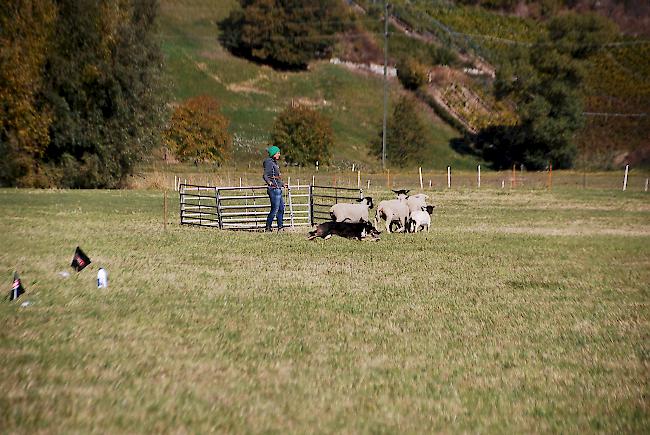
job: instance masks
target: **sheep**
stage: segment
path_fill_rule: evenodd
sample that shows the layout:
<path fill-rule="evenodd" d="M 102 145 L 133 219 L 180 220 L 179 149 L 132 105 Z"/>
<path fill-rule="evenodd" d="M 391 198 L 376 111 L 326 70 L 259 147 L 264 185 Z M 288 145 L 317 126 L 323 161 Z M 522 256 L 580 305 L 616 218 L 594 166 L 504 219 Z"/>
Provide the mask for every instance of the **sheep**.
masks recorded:
<path fill-rule="evenodd" d="M 430 215 L 431 215 L 435 206 L 429 205 L 419 210 L 413 211 L 410 216 L 409 221 L 409 232 L 416 232 L 426 227 L 427 232 L 429 232 L 430 225 L 431 221 Z"/>
<path fill-rule="evenodd" d="M 375 227 L 379 229 L 379 219 L 385 219 L 386 230 L 389 234 L 391 232 L 390 227 L 392 222 L 398 222 L 401 228 L 400 229 L 401 232 L 405 231 L 407 220 L 409 217 L 409 209 L 407 203 L 407 196 L 408 190 L 402 190 L 398 191 L 394 191 L 398 197 L 397 199 L 387 200 L 381 201 L 377 208 L 375 216 Z"/>
<path fill-rule="evenodd" d="M 369 209 L 373 209 L 373 202 L 371 197 L 366 197 L 356 200 L 359 204 L 341 203 L 333 205 L 330 209 L 330 215 L 333 221 L 340 222 L 358 223 L 365 222 L 370 222 L 369 213 Z"/>
<path fill-rule="evenodd" d="M 422 193 L 414 195 L 407 196 L 407 204 L 411 213 L 418 211 L 422 211 L 423 207 L 427 207 L 426 199 L 430 199 L 428 195 Z"/>

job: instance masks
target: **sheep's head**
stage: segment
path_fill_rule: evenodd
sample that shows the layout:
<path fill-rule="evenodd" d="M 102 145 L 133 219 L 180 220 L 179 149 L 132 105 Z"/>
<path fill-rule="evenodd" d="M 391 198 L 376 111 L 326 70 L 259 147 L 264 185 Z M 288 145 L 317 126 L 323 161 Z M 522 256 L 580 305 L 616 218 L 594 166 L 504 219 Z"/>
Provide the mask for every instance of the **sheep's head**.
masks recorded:
<path fill-rule="evenodd" d="M 403 189 L 399 190 L 391 190 L 397 195 L 397 199 L 404 199 L 408 197 L 408 192 L 410 192 L 410 190 L 406 190 Z"/>
<path fill-rule="evenodd" d="M 433 212 L 433 209 L 436 207 L 433 205 L 429 205 L 425 208 L 427 212 L 430 216 Z"/>
<path fill-rule="evenodd" d="M 366 197 L 355 200 L 358 202 L 365 202 L 365 203 L 371 210 L 373 207 L 373 202 L 372 197 Z"/>

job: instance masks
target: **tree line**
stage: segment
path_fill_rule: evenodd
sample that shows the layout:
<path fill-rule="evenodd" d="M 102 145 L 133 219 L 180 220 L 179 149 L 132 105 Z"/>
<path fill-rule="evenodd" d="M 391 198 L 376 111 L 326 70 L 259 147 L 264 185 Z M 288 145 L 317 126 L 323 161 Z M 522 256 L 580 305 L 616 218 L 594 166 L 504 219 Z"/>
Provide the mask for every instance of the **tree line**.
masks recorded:
<path fill-rule="evenodd" d="M 123 186 L 136 166 L 155 149 L 165 145 L 182 161 L 225 163 L 232 151 L 232 139 L 218 103 L 211 97 L 200 96 L 171 106 L 163 78 L 164 59 L 156 36 L 157 0 L 17 0 L 0 10 L 0 156 L 0 181 L 1 185 L 115 188 Z M 612 30 L 600 22 L 567 18 L 549 23 L 549 38 L 526 50 L 513 51 L 510 61 L 500 68 L 495 85 L 497 96 L 516 102 L 520 121 L 517 126 L 487 128 L 471 139 L 473 151 L 500 168 L 515 162 L 535 168 L 552 161 L 555 167 L 570 167 L 576 152 L 571 139 L 581 122 L 580 87 L 581 81 L 580 62 L 601 37 Z M 310 61 L 327 55 L 333 48 L 336 33 L 354 27 L 354 19 L 340 0 L 240 0 L 240 5 L 221 24 L 221 43 L 238 55 L 281 68 L 305 68 Z M 289 163 L 302 165 L 328 161 L 334 139 L 329 119 L 311 108 L 290 106 L 276 118 L 269 142 L 281 146 Z M 400 99 L 388 120 L 387 157 L 392 164 L 407 165 L 426 147 L 422 125 L 412 96 Z M 407 89 L 415 90 L 425 84 L 425 68 L 420 59 L 402 57 L 398 77 Z M 381 155 L 381 131 L 369 145 L 377 156 Z"/>
<path fill-rule="evenodd" d="M 0 166 L 0 183 L 5 185 L 115 188 L 123 186 L 127 177 L 144 155 L 159 144 L 161 127 L 165 117 L 165 100 L 162 82 L 163 57 L 154 33 L 158 4 L 157 0 L 120 0 L 106 1 L 84 0 L 15 0 L 0 8 L 0 152 L 3 156 Z"/>

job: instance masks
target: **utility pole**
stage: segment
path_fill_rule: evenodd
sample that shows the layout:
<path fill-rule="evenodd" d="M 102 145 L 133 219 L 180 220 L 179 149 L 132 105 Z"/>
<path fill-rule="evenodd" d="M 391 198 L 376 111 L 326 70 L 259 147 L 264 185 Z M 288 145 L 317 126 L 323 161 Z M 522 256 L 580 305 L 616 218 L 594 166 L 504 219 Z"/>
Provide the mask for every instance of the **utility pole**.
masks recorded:
<path fill-rule="evenodd" d="M 384 71 L 384 101 L 383 120 L 382 143 L 382 167 L 385 171 L 386 165 L 386 135 L 388 94 L 387 66 L 388 56 L 388 0 L 384 0 Z"/>

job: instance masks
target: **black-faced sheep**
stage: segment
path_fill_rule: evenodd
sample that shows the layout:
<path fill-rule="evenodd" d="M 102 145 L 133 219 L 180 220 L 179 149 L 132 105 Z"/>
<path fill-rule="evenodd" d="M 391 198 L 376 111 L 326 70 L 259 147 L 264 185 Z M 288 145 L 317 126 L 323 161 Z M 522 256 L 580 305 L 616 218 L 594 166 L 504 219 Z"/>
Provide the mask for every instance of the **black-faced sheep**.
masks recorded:
<path fill-rule="evenodd" d="M 426 228 L 427 232 L 429 232 L 431 221 L 430 215 L 431 215 L 435 206 L 429 205 L 421 209 L 412 212 L 409 219 L 409 232 L 416 232 L 422 229 Z"/>

